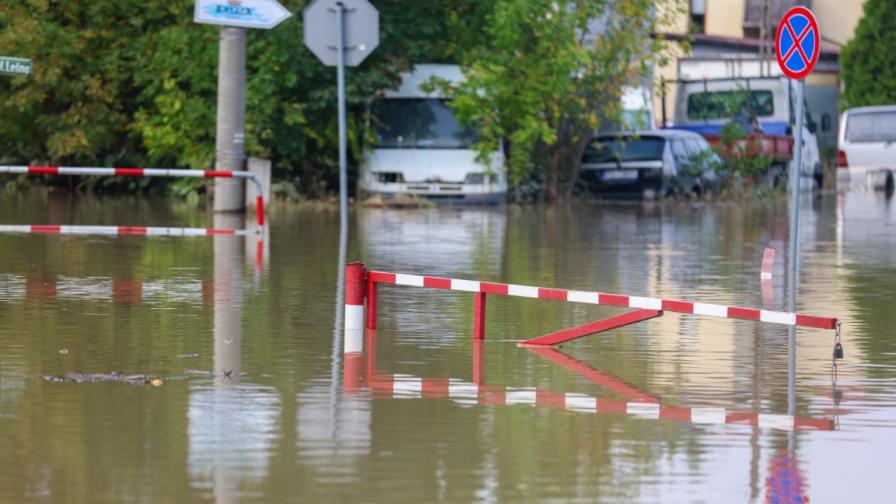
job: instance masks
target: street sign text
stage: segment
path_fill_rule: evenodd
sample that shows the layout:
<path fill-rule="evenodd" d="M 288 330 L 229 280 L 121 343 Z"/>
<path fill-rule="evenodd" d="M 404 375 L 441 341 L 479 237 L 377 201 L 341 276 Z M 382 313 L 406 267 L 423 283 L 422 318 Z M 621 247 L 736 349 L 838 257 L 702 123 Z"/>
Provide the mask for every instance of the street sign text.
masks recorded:
<path fill-rule="evenodd" d="M 194 21 L 198 23 L 261 29 L 271 29 L 289 17 L 292 14 L 275 0 L 196 0 L 194 14 Z"/>
<path fill-rule="evenodd" d="M 26 76 L 31 74 L 32 68 L 31 60 L 23 58 L 0 56 L 0 74 L 22 76 Z"/>

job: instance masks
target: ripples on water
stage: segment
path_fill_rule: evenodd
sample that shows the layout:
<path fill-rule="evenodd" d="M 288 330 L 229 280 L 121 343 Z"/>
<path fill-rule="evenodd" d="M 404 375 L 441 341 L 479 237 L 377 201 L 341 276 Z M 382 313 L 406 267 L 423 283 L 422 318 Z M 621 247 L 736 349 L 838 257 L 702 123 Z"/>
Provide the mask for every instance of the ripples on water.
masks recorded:
<path fill-rule="evenodd" d="M 319 501 L 429 502 L 433 501 L 780 502 L 803 496 L 814 502 L 889 501 L 896 497 L 888 484 L 889 460 L 896 449 L 896 318 L 892 307 L 896 286 L 896 213 L 890 200 L 870 192 L 805 198 L 800 311 L 843 319 L 846 357 L 831 380 L 832 333 L 804 328 L 797 332 L 795 383 L 790 382 L 786 327 L 673 314 L 564 345 L 559 351 L 538 352 L 516 347 L 515 342 L 619 312 L 614 308 L 490 296 L 486 342 L 471 342 L 472 295 L 392 286 L 381 286 L 379 328 L 363 359 L 333 361 L 338 242 L 336 211 L 275 207 L 268 241 L 250 237 L 178 238 L 0 235 L 0 502 L 266 502 Z M 580 205 L 569 207 L 401 211 L 361 209 L 354 214 L 347 256 L 380 270 L 779 309 L 784 308 L 787 220 L 785 202 L 742 205 Z M 134 199 L 56 199 L 33 195 L 0 200 L 1 224 L 177 225 L 240 228 L 240 218 L 200 214 L 187 205 Z M 113 371 L 162 377 L 162 387 L 104 383 L 50 383 L 40 376 Z M 773 282 L 761 287 L 758 272 L 764 247 L 777 249 Z"/>

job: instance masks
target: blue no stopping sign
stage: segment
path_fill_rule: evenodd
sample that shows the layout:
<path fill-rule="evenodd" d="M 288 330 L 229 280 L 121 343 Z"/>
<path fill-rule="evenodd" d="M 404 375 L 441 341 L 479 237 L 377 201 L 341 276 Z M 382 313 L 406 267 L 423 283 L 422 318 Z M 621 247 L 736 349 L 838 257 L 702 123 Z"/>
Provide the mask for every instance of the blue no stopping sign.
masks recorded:
<path fill-rule="evenodd" d="M 812 72 L 818 59 L 820 51 L 820 31 L 815 17 L 811 11 L 804 7 L 798 6 L 790 9 L 783 17 L 778 27 L 775 42 L 776 55 L 780 68 L 787 77 L 798 80 Z"/>

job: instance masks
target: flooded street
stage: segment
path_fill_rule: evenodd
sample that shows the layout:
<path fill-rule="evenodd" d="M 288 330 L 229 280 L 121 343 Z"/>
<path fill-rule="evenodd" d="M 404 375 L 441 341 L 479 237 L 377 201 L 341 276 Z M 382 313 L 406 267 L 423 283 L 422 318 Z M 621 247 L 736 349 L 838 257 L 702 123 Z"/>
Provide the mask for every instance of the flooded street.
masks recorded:
<path fill-rule="evenodd" d="M 489 296 L 485 342 L 472 341 L 473 294 L 383 284 L 379 290 L 379 327 L 359 360 L 343 361 L 340 318 L 338 208 L 273 206 L 267 235 L 190 237 L 0 234 L 0 502 L 481 502 L 551 500 L 575 502 L 779 502 L 883 502 L 896 500 L 890 481 L 896 437 L 896 203 L 880 193 L 858 191 L 803 198 L 801 281 L 796 311 L 841 319 L 845 357 L 832 374 L 833 330 L 796 329 L 795 368 L 789 370 L 787 326 L 674 313 L 548 349 L 521 348 L 516 342 L 623 312 L 620 308 L 498 296 Z M 346 258 L 382 271 L 675 299 L 786 311 L 787 206 L 784 198 L 746 204 L 580 204 L 572 206 L 405 210 L 354 208 Z M 184 203 L 136 198 L 87 198 L 5 193 L 0 200 L 0 224 L 56 224 L 248 228 L 254 218 L 214 215 Z M 142 383 L 54 381 L 70 373 L 138 374 Z M 777 250 L 772 282 L 760 284 L 760 262 L 766 246 Z"/>

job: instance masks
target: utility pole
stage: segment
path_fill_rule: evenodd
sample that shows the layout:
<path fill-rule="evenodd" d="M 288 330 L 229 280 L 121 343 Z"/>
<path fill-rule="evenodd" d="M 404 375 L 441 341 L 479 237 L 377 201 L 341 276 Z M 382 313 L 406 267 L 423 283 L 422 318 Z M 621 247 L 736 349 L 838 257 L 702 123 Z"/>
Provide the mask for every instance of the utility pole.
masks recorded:
<path fill-rule="evenodd" d="M 242 170 L 245 162 L 244 136 L 246 71 L 246 29 L 240 27 L 222 26 L 220 30 L 216 146 L 215 170 Z M 245 201 L 243 180 L 234 178 L 217 178 L 215 182 L 214 212 L 243 210 Z"/>

